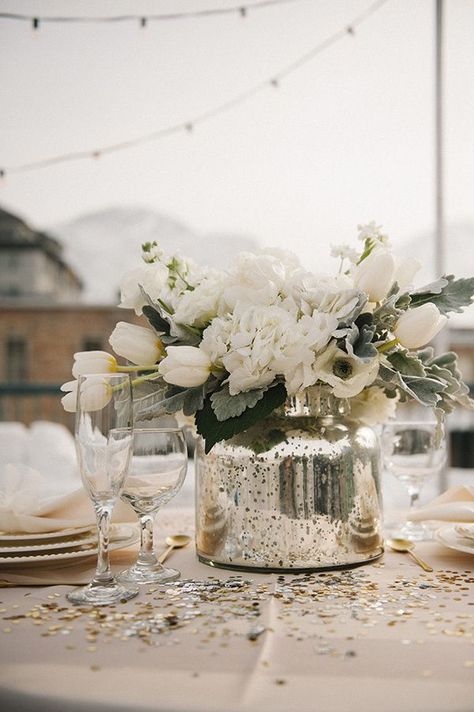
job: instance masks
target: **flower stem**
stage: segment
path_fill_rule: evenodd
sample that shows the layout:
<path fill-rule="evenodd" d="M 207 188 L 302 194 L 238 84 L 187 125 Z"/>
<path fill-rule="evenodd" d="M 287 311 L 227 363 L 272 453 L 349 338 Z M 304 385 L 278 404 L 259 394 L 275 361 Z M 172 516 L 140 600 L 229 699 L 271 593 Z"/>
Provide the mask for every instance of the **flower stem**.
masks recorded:
<path fill-rule="evenodd" d="M 400 343 L 399 339 L 395 338 L 382 345 L 377 347 L 377 349 L 379 353 L 383 353 L 391 349 L 395 346 Z"/>

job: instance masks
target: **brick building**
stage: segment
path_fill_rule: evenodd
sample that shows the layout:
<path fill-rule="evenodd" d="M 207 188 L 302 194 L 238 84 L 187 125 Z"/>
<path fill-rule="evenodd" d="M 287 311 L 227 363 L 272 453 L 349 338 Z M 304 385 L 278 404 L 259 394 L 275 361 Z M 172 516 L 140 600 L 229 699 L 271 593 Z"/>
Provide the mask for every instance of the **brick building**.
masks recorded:
<path fill-rule="evenodd" d="M 64 422 L 71 426 L 72 418 L 63 412 L 60 402 L 59 385 L 71 379 L 71 368 L 74 352 L 86 350 L 110 350 L 108 338 L 118 320 L 134 321 L 135 316 L 114 306 L 80 304 L 82 284 L 75 272 L 62 258 L 62 246 L 53 238 L 43 233 L 35 231 L 20 219 L 4 210 L 0 210 L 0 420 L 17 420 L 28 423 L 38 418 Z"/>

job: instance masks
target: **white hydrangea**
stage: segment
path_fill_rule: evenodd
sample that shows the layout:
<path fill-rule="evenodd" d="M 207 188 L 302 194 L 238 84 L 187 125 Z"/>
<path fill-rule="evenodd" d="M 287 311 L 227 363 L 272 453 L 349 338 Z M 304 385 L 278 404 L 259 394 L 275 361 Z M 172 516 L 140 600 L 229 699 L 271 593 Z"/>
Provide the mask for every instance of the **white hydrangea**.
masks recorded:
<path fill-rule="evenodd" d="M 315 275 L 308 273 L 295 288 L 294 292 L 300 292 L 294 296 L 295 300 L 300 301 L 301 309 L 305 314 L 311 314 L 315 310 L 320 313 L 330 314 L 341 321 L 351 314 L 361 299 L 366 301 L 360 290 L 354 288 L 352 279 L 345 275 L 338 275 L 334 277 L 323 275 Z"/>
<path fill-rule="evenodd" d="M 210 320 L 223 313 L 223 295 L 225 286 L 227 279 L 225 273 L 214 270 L 208 273 L 197 286 L 192 290 L 188 290 L 182 293 L 178 298 L 176 304 L 176 308 L 173 319 L 178 324 L 185 324 L 191 326 L 204 327 L 212 321 Z"/>
<path fill-rule="evenodd" d="M 288 286 L 291 281 L 291 275 L 300 268 L 298 260 L 292 253 L 275 250 L 269 250 L 256 254 L 244 252 L 237 255 L 235 266 L 228 272 L 227 283 L 224 292 L 224 299 L 229 310 L 233 309 L 238 304 L 246 304 L 270 306 L 280 302 L 287 294 Z"/>

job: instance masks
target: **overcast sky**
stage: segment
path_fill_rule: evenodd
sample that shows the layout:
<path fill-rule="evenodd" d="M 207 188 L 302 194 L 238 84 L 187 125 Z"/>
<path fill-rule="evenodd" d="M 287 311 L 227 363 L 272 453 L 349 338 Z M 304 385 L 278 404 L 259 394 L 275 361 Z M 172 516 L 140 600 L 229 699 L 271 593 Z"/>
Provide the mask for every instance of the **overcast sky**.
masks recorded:
<path fill-rule="evenodd" d="M 398 244 L 433 228 L 433 132 L 434 0 L 390 0 L 356 32 L 325 52 L 283 82 L 278 90 L 270 88 L 231 112 L 205 123 L 190 134 L 184 133 L 99 160 L 53 167 L 27 174 L 8 176 L 0 190 L 0 204 L 43 227 L 112 205 L 142 205 L 183 220 L 198 231 L 241 232 L 256 237 L 262 244 L 293 248 L 312 264 L 329 242 L 350 241 L 358 222 L 377 219 Z M 238 94 L 271 75 L 347 24 L 371 4 L 370 0 L 303 0 L 248 13 L 246 19 L 230 16 L 154 23 L 142 31 L 135 24 L 81 25 L 43 25 L 37 33 L 21 22 L 0 21 L 0 166 L 15 165 L 72 150 L 93 149 L 101 145 L 130 138 L 189 119 Z M 447 216 L 450 223 L 474 223 L 473 204 L 474 166 L 474 1 L 447 0 L 446 81 Z M 110 14 L 160 12 L 235 5 L 235 0 L 118 0 L 74 1 L 0 0 L 0 10 L 44 14 Z"/>

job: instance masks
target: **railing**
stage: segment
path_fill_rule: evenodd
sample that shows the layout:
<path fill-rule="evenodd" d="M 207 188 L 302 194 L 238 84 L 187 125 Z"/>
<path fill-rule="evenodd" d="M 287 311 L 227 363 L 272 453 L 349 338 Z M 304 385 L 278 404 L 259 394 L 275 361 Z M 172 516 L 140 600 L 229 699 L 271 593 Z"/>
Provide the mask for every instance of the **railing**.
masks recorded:
<path fill-rule="evenodd" d="M 46 420 L 64 424 L 72 431 L 74 423 L 74 415 L 65 412 L 60 401 L 61 396 L 60 385 L 52 384 L 12 383 L 14 384 L 0 384 L 0 421 L 12 421 L 21 422 L 27 425 L 36 420 Z"/>
<path fill-rule="evenodd" d="M 60 401 L 61 396 L 60 385 L 50 384 L 16 383 L 18 384 L 0 384 L 0 421 L 12 421 L 21 422 L 27 425 L 36 420 L 45 420 L 65 424 L 72 432 L 74 427 L 74 415 L 64 411 Z M 464 410 L 462 415 L 450 417 L 450 452 L 451 466 L 462 468 L 474 468 L 474 414 Z M 473 391 L 471 386 L 471 396 Z"/>

